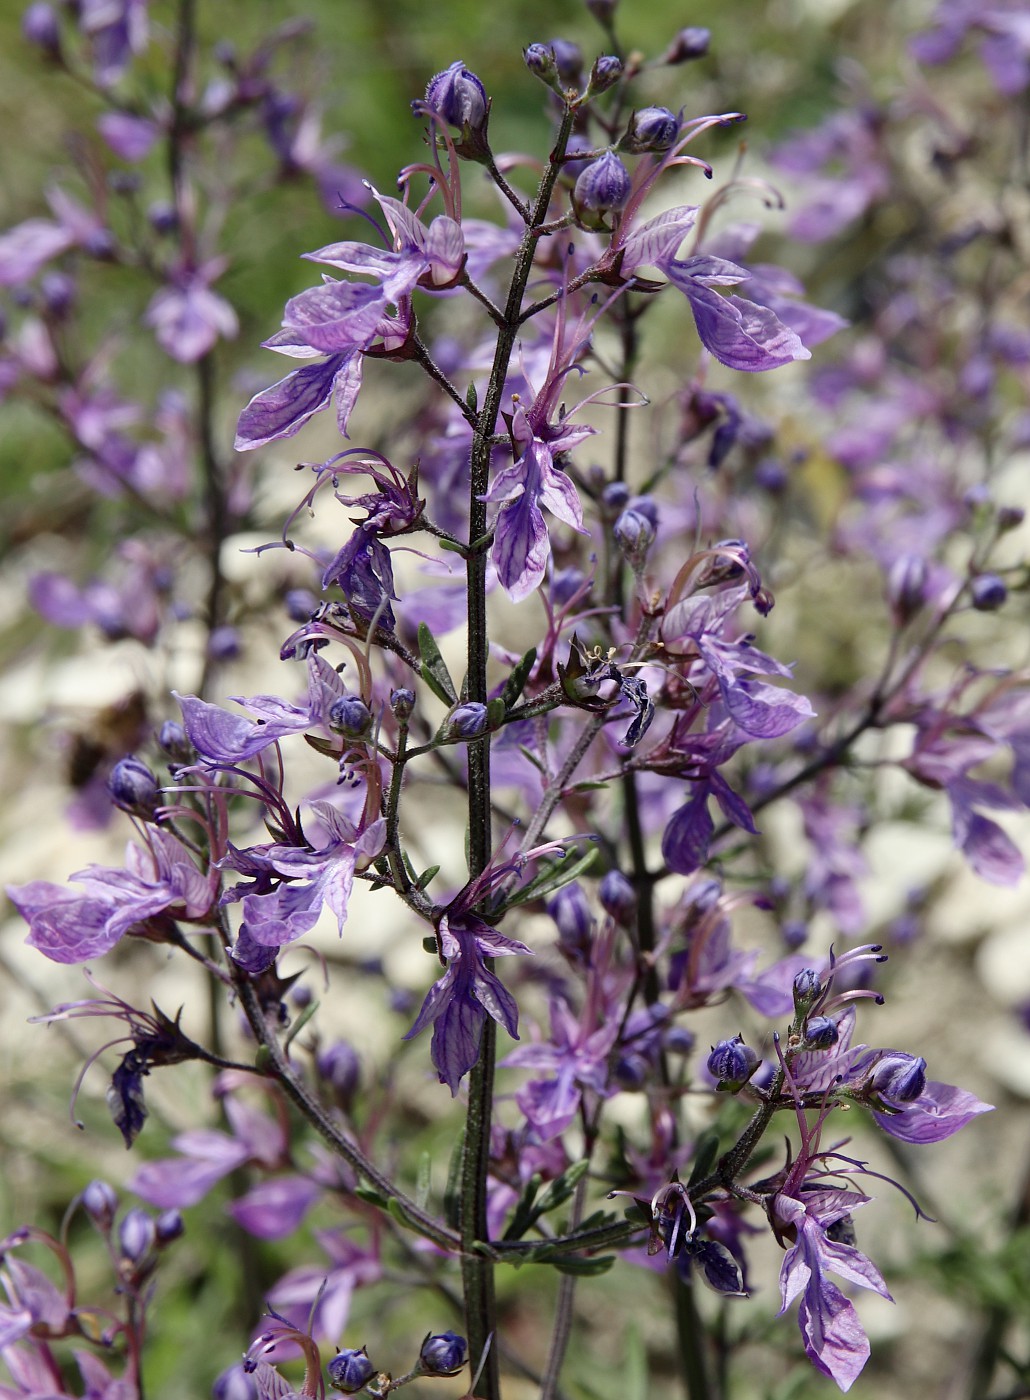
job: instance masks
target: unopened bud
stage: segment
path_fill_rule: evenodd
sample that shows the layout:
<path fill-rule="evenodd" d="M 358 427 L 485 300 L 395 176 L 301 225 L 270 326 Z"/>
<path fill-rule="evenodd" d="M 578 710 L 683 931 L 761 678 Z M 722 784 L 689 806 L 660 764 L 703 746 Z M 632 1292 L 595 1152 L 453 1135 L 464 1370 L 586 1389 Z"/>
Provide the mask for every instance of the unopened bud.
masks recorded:
<path fill-rule="evenodd" d="M 553 48 L 549 45 L 541 43 L 533 43 L 523 50 L 524 61 L 529 71 L 549 85 L 554 85 L 559 79 L 559 71 Z"/>
<path fill-rule="evenodd" d="M 474 738 L 483 733 L 486 728 L 488 717 L 487 706 L 478 702 L 464 702 L 453 709 L 444 722 L 443 731 L 444 737 L 454 740 Z"/>
<path fill-rule="evenodd" d="M 581 79 L 583 62 L 582 53 L 578 45 L 571 41 L 559 38 L 550 40 L 550 47 L 554 55 L 561 83 L 568 87 L 577 87 Z"/>
<path fill-rule="evenodd" d="M 330 728 L 346 737 L 356 738 L 366 734 L 371 725 L 372 719 L 370 710 L 358 695 L 344 695 L 333 701 L 328 710 L 327 720 Z"/>
<path fill-rule="evenodd" d="M 419 1357 L 419 1364 L 422 1371 L 432 1375 L 449 1376 L 457 1374 L 465 1364 L 467 1357 L 467 1343 L 465 1338 L 453 1332 L 448 1332 L 427 1336 L 423 1342 Z"/>
<path fill-rule="evenodd" d="M 22 17 L 22 33 L 26 41 L 39 47 L 47 57 L 56 58 L 60 56 L 60 28 L 56 12 L 49 3 L 33 3 L 28 6 Z"/>
<path fill-rule="evenodd" d="M 982 574 L 973 579 L 970 586 L 973 609 L 986 612 L 997 610 L 1002 607 L 1008 597 L 1008 589 L 1003 580 L 996 574 Z"/>
<path fill-rule="evenodd" d="M 185 1231 L 185 1225 L 181 1212 L 177 1209 L 172 1208 L 164 1211 L 158 1216 L 155 1225 L 155 1240 L 157 1247 L 162 1248 L 166 1246 L 182 1236 Z"/>
<path fill-rule="evenodd" d="M 119 760 L 114 766 L 107 780 L 108 790 L 115 804 L 121 809 L 144 820 L 152 820 L 161 801 L 159 786 L 156 778 L 147 765 L 133 755 Z"/>
<path fill-rule="evenodd" d="M 80 1199 L 83 1207 L 93 1222 L 105 1234 L 110 1230 L 118 1205 L 118 1196 L 109 1184 L 99 1179 L 93 1179 L 83 1191 Z"/>
<path fill-rule="evenodd" d="M 818 973 L 812 969 L 803 969 L 794 977 L 792 990 L 795 1010 L 798 1015 L 803 1015 L 816 1002 L 822 991 L 821 980 Z"/>
<path fill-rule="evenodd" d="M 663 107 L 648 107 L 632 114 L 627 129 L 619 143 L 619 149 L 634 154 L 666 151 L 675 143 L 679 130 L 679 120 L 670 109 Z"/>
<path fill-rule="evenodd" d="M 591 70 L 587 90 L 590 95 L 597 95 L 609 89 L 620 80 L 623 72 L 623 65 L 620 59 L 611 55 L 602 55 L 595 60 Z"/>
<path fill-rule="evenodd" d="M 138 1207 L 129 1210 L 122 1220 L 118 1234 L 119 1247 L 122 1258 L 137 1266 L 153 1247 L 156 1241 L 157 1234 L 154 1221 L 149 1214 Z"/>
<path fill-rule="evenodd" d="M 713 1047 L 707 1062 L 708 1071 L 722 1088 L 735 1089 L 742 1087 L 752 1076 L 759 1063 L 759 1057 L 753 1049 L 744 1043 L 742 1036 L 738 1034 L 734 1039 L 721 1041 Z"/>
<path fill-rule="evenodd" d="M 810 1018 L 805 1027 L 805 1050 L 825 1050 L 835 1045 L 839 1037 L 839 1032 L 837 1024 L 832 1018 L 825 1016 L 818 1016 Z"/>
<path fill-rule="evenodd" d="M 614 537 L 621 551 L 633 569 L 639 571 L 644 565 L 648 553 L 655 540 L 655 530 L 651 521 L 642 513 L 632 508 L 628 508 L 619 515 L 613 528 Z"/>
<path fill-rule="evenodd" d="M 354 1394 L 361 1390 L 376 1373 L 376 1368 L 369 1358 L 365 1347 L 358 1350 L 342 1350 L 327 1364 L 327 1375 L 332 1386 L 346 1394 Z"/>
<path fill-rule="evenodd" d="M 429 108 L 440 115 L 451 125 L 459 129 L 467 126 L 473 130 L 481 128 L 487 116 L 488 107 L 486 91 L 480 79 L 466 68 L 461 61 L 457 61 L 446 70 L 434 76 L 427 85 L 425 101 Z"/>
<path fill-rule="evenodd" d="M 675 65 L 701 58 L 707 53 L 710 45 L 710 30 L 702 27 L 688 27 L 680 30 L 663 56 L 663 62 L 668 65 Z"/>
<path fill-rule="evenodd" d="M 577 179 L 574 191 L 574 203 L 581 209 L 602 213 L 622 208 L 629 196 L 631 185 L 631 178 L 625 165 L 613 151 L 608 151 L 584 169 Z"/>
<path fill-rule="evenodd" d="M 630 881 L 619 870 L 609 870 L 600 882 L 598 889 L 598 898 L 605 911 L 617 922 L 625 926 L 633 922 L 637 907 L 637 895 Z"/>
<path fill-rule="evenodd" d="M 318 1075 L 328 1084 L 338 1108 L 348 1113 L 359 1084 L 360 1076 L 360 1059 L 354 1047 L 347 1042 L 340 1040 L 318 1052 L 315 1063 Z"/>
<path fill-rule="evenodd" d="M 920 555 L 904 554 L 894 561 L 889 572 L 887 584 L 889 600 L 899 621 L 903 623 L 908 621 L 920 611 L 926 602 L 928 575 L 926 560 Z"/>
<path fill-rule="evenodd" d="M 926 1061 L 921 1057 L 914 1057 L 903 1052 L 889 1052 L 882 1057 L 873 1069 L 868 1081 L 868 1087 L 875 1094 L 891 1102 L 900 1103 L 912 1102 L 920 1097 L 926 1086 Z"/>

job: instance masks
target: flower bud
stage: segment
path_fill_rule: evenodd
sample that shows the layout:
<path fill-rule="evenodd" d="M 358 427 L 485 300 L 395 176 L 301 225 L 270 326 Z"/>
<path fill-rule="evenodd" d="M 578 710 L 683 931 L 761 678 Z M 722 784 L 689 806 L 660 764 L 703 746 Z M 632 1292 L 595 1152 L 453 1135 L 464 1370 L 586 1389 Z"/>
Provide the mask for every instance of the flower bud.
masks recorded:
<path fill-rule="evenodd" d="M 996 574 L 982 574 L 973 579 L 970 586 L 973 608 L 985 612 L 998 610 L 1006 601 L 1008 592 L 1007 587 L 1003 580 Z"/>
<path fill-rule="evenodd" d="M 327 1375 L 331 1384 L 337 1389 L 346 1394 L 353 1394 L 361 1390 L 376 1373 L 376 1368 L 368 1357 L 365 1347 L 358 1350 L 342 1350 L 327 1365 Z"/>
<path fill-rule="evenodd" d="M 792 992 L 795 1012 L 800 1016 L 812 1007 L 822 992 L 822 984 L 818 973 L 812 969 L 803 969 L 794 977 Z"/>
<path fill-rule="evenodd" d="M 360 1059 L 355 1049 L 348 1042 L 340 1040 L 319 1051 L 315 1061 L 317 1073 L 330 1088 L 337 1106 L 344 1112 L 349 1112 L 360 1081 Z"/>
<path fill-rule="evenodd" d="M 222 662 L 234 660 L 240 655 L 241 647 L 239 632 L 235 627 L 226 624 L 214 628 L 210 634 L 207 645 L 207 654 L 214 661 Z"/>
<path fill-rule="evenodd" d="M 908 1103 L 918 1099 L 925 1089 L 926 1081 L 926 1061 L 921 1057 L 914 1057 L 903 1052 L 886 1052 L 874 1067 L 868 1081 L 868 1088 L 878 1096 L 895 1103 Z"/>
<path fill-rule="evenodd" d="M 183 726 L 175 721 L 166 721 L 162 725 L 158 734 L 158 743 L 162 750 L 171 758 L 176 761 L 185 763 L 191 761 L 194 756 L 194 751 Z"/>
<path fill-rule="evenodd" d="M 668 65 L 676 65 L 703 57 L 708 51 L 710 43 L 710 30 L 702 27 L 688 27 L 680 30 L 663 56 L 664 63 Z"/>
<path fill-rule="evenodd" d="M 173 204 L 168 201 L 156 201 L 149 205 L 146 212 L 148 221 L 155 232 L 160 235 L 167 235 L 174 232 L 178 226 L 178 214 Z"/>
<path fill-rule="evenodd" d="M 43 276 L 40 283 L 41 294 L 47 311 L 56 319 L 63 319 L 71 309 L 74 303 L 76 290 L 74 281 L 68 274 L 58 271 L 50 271 Z"/>
<path fill-rule="evenodd" d="M 578 882 L 574 881 L 558 890 L 546 906 L 557 927 L 561 950 L 570 961 L 585 965 L 589 960 L 589 955 L 594 928 L 594 921 L 586 894 Z"/>
<path fill-rule="evenodd" d="M 578 45 L 574 42 L 559 38 L 550 40 L 550 47 L 554 55 L 560 82 L 567 87 L 577 87 L 581 79 L 583 62 L 582 53 Z"/>
<path fill-rule="evenodd" d="M 113 1188 L 103 1180 L 93 1179 L 83 1191 L 80 1199 L 84 1209 L 96 1226 L 105 1234 L 110 1230 L 118 1205 L 118 1197 Z"/>
<path fill-rule="evenodd" d="M 759 1063 L 759 1058 L 756 1052 L 744 1043 L 740 1034 L 734 1039 L 721 1041 L 713 1047 L 707 1062 L 708 1071 L 717 1082 L 720 1088 L 737 1089 L 743 1086 L 754 1073 Z"/>
<path fill-rule="evenodd" d="M 434 76 L 427 85 L 425 103 L 452 126 L 461 129 L 467 126 L 473 130 L 482 128 L 487 115 L 488 107 L 486 91 L 480 79 L 468 70 L 461 61 L 457 61 L 446 70 Z"/>
<path fill-rule="evenodd" d="M 552 85 L 559 80 L 558 66 L 553 49 L 550 45 L 539 43 L 533 43 L 523 50 L 524 61 L 529 71 L 546 83 Z"/>
<path fill-rule="evenodd" d="M 618 0 L 585 0 L 587 10 L 603 25 L 608 26 L 611 22 L 618 5 Z"/>
<path fill-rule="evenodd" d="M 423 1342 L 419 1357 L 419 1364 L 422 1371 L 428 1374 L 444 1376 L 455 1375 L 465 1364 L 467 1357 L 467 1343 L 465 1338 L 453 1332 L 448 1332 L 427 1336 Z"/>
<path fill-rule="evenodd" d="M 828 1049 L 836 1043 L 839 1037 L 839 1032 L 837 1024 L 831 1017 L 823 1016 L 816 1016 L 809 1019 L 805 1027 L 805 1050 L 823 1050 Z"/>
<path fill-rule="evenodd" d="M 181 1212 L 177 1209 L 172 1208 L 164 1211 L 158 1216 L 155 1225 L 155 1244 L 161 1249 L 182 1236 L 185 1231 L 185 1225 Z"/>
<path fill-rule="evenodd" d="M 633 922 L 637 906 L 637 895 L 631 883 L 620 871 L 614 869 L 607 872 L 600 882 L 598 890 L 598 897 L 603 908 L 617 923 L 626 926 Z"/>
<path fill-rule="evenodd" d="M 926 603 L 927 595 L 928 571 L 925 559 L 920 555 L 904 554 L 892 563 L 887 582 L 888 598 L 899 622 L 905 623 L 917 614 Z"/>
<path fill-rule="evenodd" d="M 413 691 L 405 687 L 400 687 L 391 691 L 390 698 L 390 706 L 395 717 L 402 722 L 410 718 L 415 706 L 415 696 Z"/>
<path fill-rule="evenodd" d="M 679 120 L 669 108 L 657 106 L 642 109 L 631 116 L 627 129 L 619 143 L 619 149 L 633 154 L 666 151 L 675 143 L 679 130 Z"/>
<path fill-rule="evenodd" d="M 631 178 L 624 164 L 613 151 L 607 151 L 584 170 L 577 179 L 574 191 L 574 199 L 577 206 L 582 209 L 603 213 L 621 208 L 628 198 L 631 186 Z"/>
<path fill-rule="evenodd" d="M 371 712 L 358 695 L 344 695 L 333 701 L 328 710 L 327 721 L 330 728 L 346 737 L 357 738 L 367 733 L 372 721 Z"/>
<path fill-rule="evenodd" d="M 639 571 L 645 563 L 647 555 L 655 539 L 655 528 L 645 514 L 632 508 L 628 508 L 619 515 L 613 528 L 614 537 L 621 551 L 633 569 Z"/>
<path fill-rule="evenodd" d="M 597 58 L 592 66 L 587 90 L 590 95 L 597 95 L 611 88 L 622 77 L 623 65 L 620 59 L 611 55 L 602 55 Z"/>
<path fill-rule="evenodd" d="M 119 1247 L 122 1258 L 132 1264 L 137 1265 L 153 1247 L 156 1242 L 157 1234 L 154 1219 L 140 1208 L 132 1208 L 124 1216 L 120 1225 L 118 1235 Z"/>
<path fill-rule="evenodd" d="M 123 810 L 144 820 L 152 820 L 161 801 L 159 787 L 156 777 L 142 761 L 132 755 L 118 761 L 112 769 L 107 781 L 108 790 L 116 806 Z"/>
<path fill-rule="evenodd" d="M 443 734 L 446 739 L 457 740 L 474 738 L 483 733 L 487 726 L 488 713 L 486 705 L 478 702 L 465 702 L 456 706 L 444 721 Z"/>
<path fill-rule="evenodd" d="M 22 34 L 26 41 L 39 47 L 47 57 L 56 58 L 60 56 L 60 28 L 56 12 L 49 3 L 32 3 L 23 13 L 21 26 Z"/>
<path fill-rule="evenodd" d="M 559 608 L 565 606 L 583 587 L 586 582 L 586 576 L 580 569 L 570 566 L 556 572 L 551 581 L 550 594 L 552 603 Z"/>
<path fill-rule="evenodd" d="M 620 513 L 629 503 L 631 494 L 627 485 L 621 481 L 611 481 L 605 485 L 601 497 L 605 510 L 613 515 Z"/>
<path fill-rule="evenodd" d="M 1019 527 L 1025 518 L 1025 512 L 1023 508 L 1015 506 L 1000 506 L 997 511 L 996 522 L 998 530 L 1002 532 L 1007 532 Z"/>

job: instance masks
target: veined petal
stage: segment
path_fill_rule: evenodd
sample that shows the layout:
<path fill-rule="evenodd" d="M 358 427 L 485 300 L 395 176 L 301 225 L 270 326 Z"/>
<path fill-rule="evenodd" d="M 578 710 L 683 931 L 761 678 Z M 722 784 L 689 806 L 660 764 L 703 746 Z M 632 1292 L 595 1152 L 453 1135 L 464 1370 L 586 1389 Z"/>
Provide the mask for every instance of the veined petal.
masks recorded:
<path fill-rule="evenodd" d="M 351 355 L 337 355 L 323 362 L 297 369 L 275 384 L 255 395 L 240 416 L 234 444 L 237 451 L 250 450 L 297 433 L 307 420 L 328 405 L 337 376 L 346 365 Z"/>

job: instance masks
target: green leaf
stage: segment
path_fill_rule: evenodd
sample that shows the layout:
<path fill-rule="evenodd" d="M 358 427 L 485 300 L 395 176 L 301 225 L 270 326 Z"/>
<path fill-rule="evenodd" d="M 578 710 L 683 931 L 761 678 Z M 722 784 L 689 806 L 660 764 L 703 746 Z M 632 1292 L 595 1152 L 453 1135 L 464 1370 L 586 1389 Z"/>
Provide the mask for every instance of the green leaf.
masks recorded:
<path fill-rule="evenodd" d="M 423 892 L 439 872 L 442 867 L 438 864 L 426 868 L 422 873 L 415 881 L 415 889 Z"/>
<path fill-rule="evenodd" d="M 296 1021 L 290 1028 L 288 1033 L 283 1041 L 283 1050 L 286 1051 L 295 1037 L 313 1017 L 318 1009 L 320 1003 L 316 1000 L 306 1006 Z"/>
<path fill-rule="evenodd" d="M 598 847 L 591 845 L 584 855 L 580 855 L 577 848 L 572 847 L 556 860 L 546 863 L 533 879 L 513 892 L 506 902 L 506 907 L 511 908 L 529 901 L 542 898 L 576 879 L 594 864 L 599 854 Z"/>
<path fill-rule="evenodd" d="M 487 702 L 487 728 L 494 731 L 503 723 L 506 711 L 503 697 L 495 697 Z"/>
<path fill-rule="evenodd" d="M 446 704 L 453 705 L 457 703 L 457 694 L 451 676 L 434 637 L 427 624 L 423 621 L 418 628 L 418 643 L 421 662 L 421 675 L 435 695 Z"/>
<path fill-rule="evenodd" d="M 537 652 L 535 647 L 529 649 L 516 664 L 505 683 L 501 697 L 506 711 L 511 709 L 519 700 L 536 659 Z"/>
<path fill-rule="evenodd" d="M 419 1209 L 425 1208 L 429 1198 L 431 1187 L 431 1179 L 432 1157 L 428 1150 L 420 1154 L 416 1184 L 416 1188 L 414 1196 L 415 1202 Z"/>
<path fill-rule="evenodd" d="M 576 1276 L 596 1276 L 609 1271 L 616 1261 L 617 1255 L 608 1255 L 595 1258 L 578 1258 L 574 1256 L 564 1256 L 550 1260 L 554 1268 L 563 1273 Z"/>
<path fill-rule="evenodd" d="M 534 1219 L 554 1209 L 570 1198 L 579 1182 L 589 1172 L 589 1163 L 584 1160 L 572 1164 L 561 1176 L 547 1185 L 537 1200 Z"/>
<path fill-rule="evenodd" d="M 362 1200 L 384 1210 L 388 1208 L 387 1198 L 374 1188 L 364 1185 L 359 1185 L 354 1188 L 353 1194 Z"/>
<path fill-rule="evenodd" d="M 539 1212 L 534 1212 L 534 1205 L 542 1180 L 539 1174 L 534 1174 L 526 1184 L 517 1204 L 511 1220 L 502 1237 L 505 1241 L 521 1239 L 538 1216 Z"/>
<path fill-rule="evenodd" d="M 453 1229 L 458 1230 L 460 1225 L 461 1180 L 464 1145 L 464 1129 L 456 1136 L 450 1159 L 443 1201 L 443 1211 L 445 1222 Z"/>
<path fill-rule="evenodd" d="M 707 1176 L 715 1165 L 719 1150 L 720 1139 L 717 1130 L 709 1128 L 698 1138 L 695 1145 L 694 1160 L 688 1184 L 691 1185 Z"/>

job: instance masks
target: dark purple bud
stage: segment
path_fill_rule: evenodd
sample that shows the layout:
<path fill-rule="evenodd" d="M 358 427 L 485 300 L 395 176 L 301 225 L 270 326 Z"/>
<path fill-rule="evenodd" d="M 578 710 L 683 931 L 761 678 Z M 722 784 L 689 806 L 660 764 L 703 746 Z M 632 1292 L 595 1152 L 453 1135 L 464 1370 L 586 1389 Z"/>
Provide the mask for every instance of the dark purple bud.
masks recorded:
<path fill-rule="evenodd" d="M 686 1056 L 691 1053 L 696 1042 L 696 1037 L 688 1028 L 680 1026 L 671 1026 L 662 1034 L 662 1046 L 669 1053 Z"/>
<path fill-rule="evenodd" d="M 55 319 L 63 319 L 74 305 L 76 288 L 74 280 L 67 274 L 59 271 L 51 271 L 44 275 L 39 286 L 46 309 Z"/>
<path fill-rule="evenodd" d="M 175 721 L 166 721 L 162 725 L 158 735 L 158 744 L 167 755 L 178 762 L 189 762 L 196 755 L 182 725 Z"/>
<path fill-rule="evenodd" d="M 710 30 L 702 27 L 687 27 L 678 32 L 662 59 L 667 65 L 676 65 L 703 57 L 708 51 L 710 43 Z"/>
<path fill-rule="evenodd" d="M 132 1208 L 125 1215 L 120 1225 L 118 1233 L 119 1249 L 123 1258 L 136 1266 L 153 1247 L 156 1241 L 156 1229 L 154 1221 L 149 1214 L 139 1208 Z"/>
<path fill-rule="evenodd" d="M 601 24 L 607 27 L 611 22 L 618 5 L 618 0 L 585 0 L 586 8 Z"/>
<path fill-rule="evenodd" d="M 109 189 L 115 194 L 121 196 L 127 196 L 137 194 L 142 186 L 141 176 L 133 172 L 119 170 L 111 173 L 108 180 Z"/>
<path fill-rule="evenodd" d="M 761 460 L 755 468 L 754 475 L 755 484 L 761 489 L 771 494 L 775 495 L 784 491 L 789 481 L 789 476 L 786 468 L 782 462 L 775 458 L 769 457 Z"/>
<path fill-rule="evenodd" d="M 340 1040 L 319 1051 L 316 1057 L 316 1071 L 328 1085 L 339 1108 L 344 1112 L 349 1112 L 360 1081 L 360 1059 L 355 1049 L 348 1042 Z"/>
<path fill-rule="evenodd" d="M 590 95 L 597 95 L 609 89 L 620 80 L 623 70 L 623 65 L 620 59 L 611 55 L 602 55 L 597 58 L 592 66 L 587 90 Z"/>
<path fill-rule="evenodd" d="M 889 572 L 887 583 L 888 598 L 899 622 L 906 623 L 921 610 L 927 600 L 928 569 L 925 559 L 920 555 L 905 554 L 895 560 Z"/>
<path fill-rule="evenodd" d="M 1002 532 L 1007 532 L 1021 525 L 1025 517 L 1025 509 L 1014 506 L 1003 506 L 998 508 L 996 519 L 997 528 Z"/>
<path fill-rule="evenodd" d="M 631 493 L 627 485 L 621 481 L 612 481 L 605 486 L 602 492 L 602 503 L 608 513 L 614 516 L 618 514 L 628 505 Z"/>
<path fill-rule="evenodd" d="M 994 611 L 1002 607 L 1007 598 L 1008 590 L 1003 580 L 997 574 L 982 574 L 973 579 L 970 586 L 973 607 L 977 610 L 985 612 Z"/>
<path fill-rule="evenodd" d="M 288 615 L 293 622 L 304 623 L 310 620 L 319 606 L 318 599 L 310 590 L 298 588 L 291 589 L 284 595 L 283 602 Z"/>
<path fill-rule="evenodd" d="M 553 85 L 558 79 L 558 67 L 554 52 L 550 45 L 539 43 L 533 43 L 523 50 L 524 61 L 529 71 L 549 85 Z"/>
<path fill-rule="evenodd" d="M 577 179 L 574 191 L 574 201 L 580 208 L 601 213 L 621 208 L 628 198 L 631 186 L 631 178 L 624 164 L 613 151 L 608 151 L 584 170 Z"/>
<path fill-rule="evenodd" d="M 33 3 L 28 6 L 22 17 L 22 33 L 26 41 L 39 47 L 48 57 L 55 58 L 60 55 L 60 28 L 57 16 L 52 6 L 47 3 Z"/>
<path fill-rule="evenodd" d="M 824 1016 L 817 1016 L 809 1019 L 805 1027 L 805 1049 L 810 1050 L 824 1050 L 829 1048 L 837 1042 L 839 1035 L 837 1023 L 831 1018 Z"/>
<path fill-rule="evenodd" d="M 342 1350 L 328 1363 L 327 1372 L 330 1383 L 337 1389 L 346 1394 L 353 1394 L 361 1390 L 376 1373 L 376 1368 L 368 1357 L 366 1348 L 358 1350 Z"/>
<path fill-rule="evenodd" d="M 132 755 L 120 760 L 114 765 L 107 782 L 108 790 L 116 806 L 129 813 L 140 817 L 144 820 L 152 820 L 161 800 L 159 787 L 156 777 L 142 761 Z"/>
<path fill-rule="evenodd" d="M 554 55 L 560 80 L 565 86 L 572 87 L 578 86 L 582 73 L 582 53 L 578 45 L 571 41 L 559 38 L 550 40 L 550 47 Z"/>
<path fill-rule="evenodd" d="M 411 715 L 415 706 L 415 696 L 413 691 L 405 687 L 400 687 L 391 691 L 390 704 L 392 712 L 399 721 L 406 721 Z"/>
<path fill-rule="evenodd" d="M 636 1052 L 630 1052 L 621 1056 L 616 1063 L 613 1076 L 619 1087 L 628 1092 L 640 1091 L 647 1081 L 650 1069 L 650 1064 L 645 1056 Z"/>
<path fill-rule="evenodd" d="M 655 530 L 650 520 L 642 513 L 629 507 L 620 514 L 613 527 L 614 538 L 627 561 L 636 572 L 642 569 L 655 538 Z"/>
<path fill-rule="evenodd" d="M 333 701 L 329 708 L 327 719 L 329 727 L 347 737 L 355 738 L 364 735 L 371 726 L 372 718 L 370 710 L 358 695 L 344 695 Z"/>
<path fill-rule="evenodd" d="M 633 922 L 637 907 L 637 895 L 631 883 L 620 871 L 614 869 L 607 872 L 600 882 L 598 889 L 598 898 L 603 908 L 617 923 L 627 926 Z"/>
<path fill-rule="evenodd" d="M 147 210 L 147 218 L 154 231 L 161 235 L 166 235 L 175 231 L 178 226 L 178 215 L 173 205 L 166 201 L 158 201 L 151 204 Z"/>
<path fill-rule="evenodd" d="M 466 125 L 473 130 L 482 128 L 487 115 L 488 107 L 486 91 L 480 79 L 468 70 L 461 61 L 457 61 L 446 70 L 434 76 L 427 85 L 425 101 L 428 107 L 451 125 L 462 130 Z"/>
<path fill-rule="evenodd" d="M 589 159 L 569 159 L 579 152 L 594 152 L 595 146 L 585 135 L 574 133 L 570 136 L 566 149 L 566 157 L 562 167 L 562 174 L 569 179 L 574 182 L 579 176 L 591 163 Z"/>
<path fill-rule="evenodd" d="M 679 120 L 670 109 L 663 107 L 648 107 L 636 112 L 631 116 L 627 129 L 619 143 L 619 149 L 630 153 L 661 152 L 668 150 L 674 143 L 679 131 Z"/>
<path fill-rule="evenodd" d="M 560 608 L 567 604 L 583 587 L 586 582 L 586 575 L 580 570 L 572 565 L 555 573 L 552 579 L 550 593 L 553 604 Z"/>
<path fill-rule="evenodd" d="M 105 1234 L 110 1230 L 118 1205 L 118 1196 L 109 1184 L 99 1179 L 93 1179 L 83 1191 L 80 1199 L 83 1207 L 96 1226 Z"/>
<path fill-rule="evenodd" d="M 586 894 L 578 882 L 573 882 L 560 889 L 548 903 L 547 909 L 557 926 L 561 951 L 573 962 L 587 964 L 594 930 L 594 921 Z"/>
<path fill-rule="evenodd" d="M 780 931 L 785 947 L 792 952 L 799 949 L 807 942 L 808 932 L 806 924 L 799 920 L 785 920 L 781 925 Z"/>
<path fill-rule="evenodd" d="M 801 1017 L 815 1003 L 822 991 L 822 985 L 818 973 L 812 969 L 804 969 L 795 976 L 793 983 L 793 1000 L 796 1013 Z"/>
<path fill-rule="evenodd" d="M 657 530 L 659 521 L 659 513 L 658 504 L 653 497 L 646 495 L 639 495 L 631 498 L 627 507 L 644 516 L 655 530 Z"/>
<path fill-rule="evenodd" d="M 707 1062 L 708 1071 L 718 1083 L 719 1087 L 735 1089 L 744 1085 L 753 1074 L 759 1063 L 759 1058 L 756 1052 L 744 1043 L 740 1034 L 734 1039 L 721 1041 L 713 1047 Z"/>
<path fill-rule="evenodd" d="M 213 629 L 209 637 L 207 647 L 208 656 L 213 660 L 221 662 L 228 661 L 235 659 L 240 655 L 241 647 L 240 637 L 237 629 L 229 625 L 222 625 Z"/>
<path fill-rule="evenodd" d="M 921 1057 L 914 1057 L 903 1052 L 888 1052 L 878 1061 L 869 1078 L 868 1087 L 873 1093 L 891 1102 L 900 1103 L 909 1103 L 919 1098 L 925 1089 L 926 1081 L 926 1061 Z"/>
<path fill-rule="evenodd" d="M 174 1208 L 163 1211 L 157 1218 L 155 1224 L 155 1241 L 158 1248 L 163 1248 L 182 1236 L 185 1231 L 185 1225 L 181 1212 Z"/>
<path fill-rule="evenodd" d="M 102 228 L 94 230 L 88 234 L 83 244 L 84 250 L 93 257 L 99 260 L 106 261 L 112 257 L 115 249 L 115 242 L 113 236 L 109 230 Z"/>
<path fill-rule="evenodd" d="M 465 1338 L 455 1333 L 449 1331 L 441 1334 L 430 1335 L 425 1338 L 420 1351 L 419 1362 L 421 1370 L 428 1374 L 444 1376 L 455 1375 L 465 1365 L 467 1357 L 467 1343 Z"/>
<path fill-rule="evenodd" d="M 483 733 L 486 728 L 488 717 L 487 707 L 479 702 L 464 702 L 453 709 L 444 721 L 443 730 L 444 737 L 454 740 L 473 738 Z"/>

